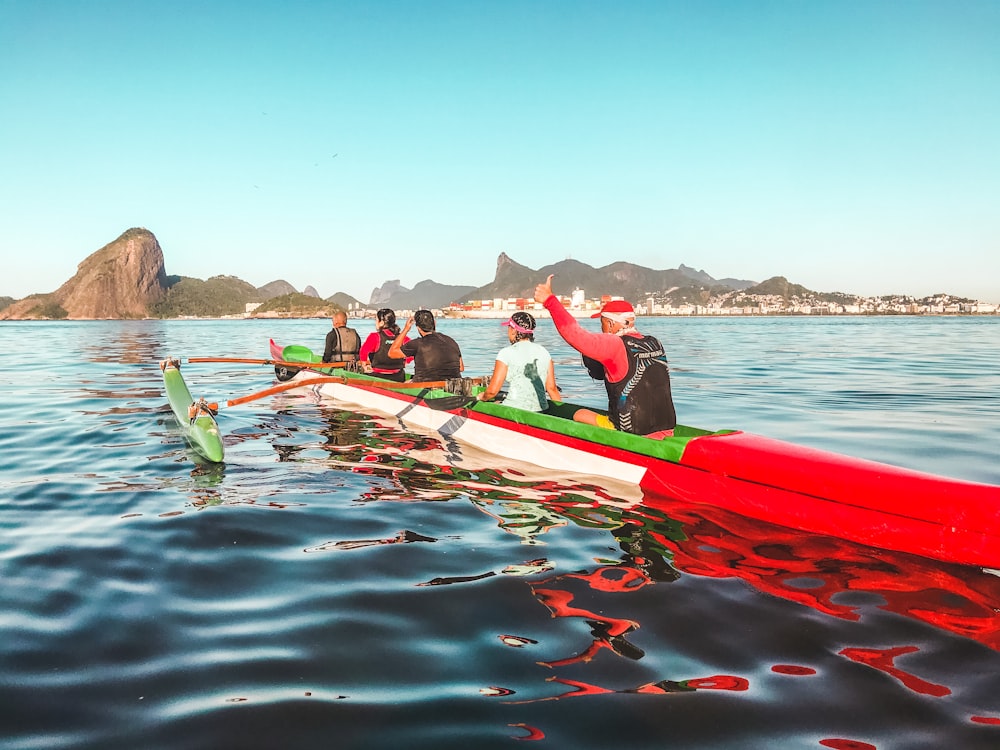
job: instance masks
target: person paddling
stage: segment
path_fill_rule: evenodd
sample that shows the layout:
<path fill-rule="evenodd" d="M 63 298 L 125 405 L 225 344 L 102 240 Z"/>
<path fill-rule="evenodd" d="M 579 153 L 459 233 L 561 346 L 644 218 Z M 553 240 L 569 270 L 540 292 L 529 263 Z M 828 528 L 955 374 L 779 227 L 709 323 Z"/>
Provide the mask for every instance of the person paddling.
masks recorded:
<path fill-rule="evenodd" d="M 552 291 L 552 274 L 546 281 L 536 286 L 534 298 L 548 310 L 560 334 L 568 344 L 581 353 L 590 377 L 604 381 L 608 396 L 608 416 L 586 409 L 579 409 L 573 417 L 577 421 L 659 439 L 672 435 L 677 421 L 672 397 L 668 364 L 662 344 L 654 337 L 641 334 L 635 327 L 635 314 L 633 306 L 625 300 L 613 300 L 604 305 L 599 313 L 592 316 L 600 318 L 601 334 L 584 330 L 562 305 Z"/>
<path fill-rule="evenodd" d="M 405 364 L 412 362 L 412 357 L 401 360 L 390 357 L 388 352 L 395 339 L 400 333 L 400 329 L 397 323 L 394 311 L 388 308 L 378 309 L 376 316 L 376 331 L 369 334 L 360 349 L 359 357 L 366 371 L 381 378 L 401 382 L 405 380 Z M 409 337 L 405 337 L 403 343 L 410 341 Z"/>
<path fill-rule="evenodd" d="M 495 399 L 505 381 L 509 383 L 508 392 L 503 402 L 506 406 L 537 412 L 547 410 L 550 400 L 560 402 L 562 398 L 555 381 L 553 361 L 548 351 L 534 340 L 536 321 L 528 312 L 518 311 L 501 325 L 506 326 L 510 345 L 500 350 L 497 355 L 493 372 L 487 388 L 476 397 L 482 401 L 490 401 Z"/>

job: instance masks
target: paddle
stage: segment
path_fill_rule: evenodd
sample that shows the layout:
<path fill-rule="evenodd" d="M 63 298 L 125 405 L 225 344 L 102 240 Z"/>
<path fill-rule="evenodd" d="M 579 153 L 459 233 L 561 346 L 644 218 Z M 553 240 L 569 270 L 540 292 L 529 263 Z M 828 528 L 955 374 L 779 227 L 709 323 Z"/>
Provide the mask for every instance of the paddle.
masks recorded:
<path fill-rule="evenodd" d="M 478 402 L 478 398 L 459 395 L 433 398 L 424 398 L 423 401 L 425 405 L 434 410 L 445 411 L 450 411 L 455 409 L 470 408 Z"/>
<path fill-rule="evenodd" d="M 190 363 L 235 363 L 269 365 L 292 367 L 303 369 L 315 369 L 342 368 L 350 364 L 346 362 L 314 363 L 298 361 L 289 361 L 278 359 L 258 359 L 223 357 L 191 357 L 186 360 Z"/>
<path fill-rule="evenodd" d="M 227 400 L 224 404 L 210 402 L 209 407 L 217 409 L 222 406 L 231 407 L 256 400 L 288 390 L 327 383 L 340 383 L 345 382 L 345 378 L 334 376 L 322 376 L 313 378 L 309 378 L 293 382 L 288 382 L 259 391 L 245 396 Z"/>
<path fill-rule="evenodd" d="M 226 401 L 222 406 L 218 402 L 206 404 L 208 407 L 218 410 L 221 406 L 231 407 L 256 400 L 285 391 L 300 388 L 329 383 L 334 383 L 360 385 L 358 381 L 342 376 L 319 376 L 280 384 L 251 394 Z M 447 381 L 427 381 L 419 382 L 411 381 L 401 382 L 372 380 L 366 381 L 362 385 L 388 389 L 421 389 L 442 388 L 447 385 Z M 463 401 L 470 400 L 466 395 L 439 399 L 430 399 L 434 401 L 448 400 L 454 397 Z"/>

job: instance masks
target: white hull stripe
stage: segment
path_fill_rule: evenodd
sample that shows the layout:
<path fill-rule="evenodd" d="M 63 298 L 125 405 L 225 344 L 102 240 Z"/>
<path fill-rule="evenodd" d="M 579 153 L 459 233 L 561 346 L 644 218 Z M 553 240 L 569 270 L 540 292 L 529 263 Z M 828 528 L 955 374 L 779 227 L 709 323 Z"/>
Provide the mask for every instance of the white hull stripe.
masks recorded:
<path fill-rule="evenodd" d="M 340 402 L 354 404 L 397 417 L 402 425 L 413 424 L 436 432 L 445 438 L 455 438 L 501 456 L 559 471 L 580 473 L 605 477 L 631 484 L 639 485 L 646 471 L 645 467 L 610 458 L 502 427 L 482 422 L 451 412 L 435 410 L 419 403 L 367 389 L 336 383 L 330 383 L 312 387 L 320 395 Z"/>

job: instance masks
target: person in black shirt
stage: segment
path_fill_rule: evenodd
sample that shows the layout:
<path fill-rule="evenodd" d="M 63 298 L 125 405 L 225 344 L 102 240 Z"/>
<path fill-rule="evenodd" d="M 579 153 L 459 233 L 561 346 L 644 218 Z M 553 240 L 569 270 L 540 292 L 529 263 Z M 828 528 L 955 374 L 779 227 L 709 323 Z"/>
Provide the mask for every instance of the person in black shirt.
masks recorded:
<path fill-rule="evenodd" d="M 459 345 L 450 337 L 436 331 L 436 324 L 433 314 L 428 310 L 418 310 L 407 322 L 388 350 L 388 356 L 398 359 L 413 357 L 414 365 L 413 382 L 423 382 L 460 378 L 464 367 Z M 415 322 L 420 337 L 403 343 Z"/>

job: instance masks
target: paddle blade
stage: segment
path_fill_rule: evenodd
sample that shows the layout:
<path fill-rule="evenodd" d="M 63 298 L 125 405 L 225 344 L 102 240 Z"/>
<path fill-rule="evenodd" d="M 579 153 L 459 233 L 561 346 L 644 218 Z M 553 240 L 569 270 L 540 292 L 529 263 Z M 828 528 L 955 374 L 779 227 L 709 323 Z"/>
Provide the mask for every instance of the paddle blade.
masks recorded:
<path fill-rule="evenodd" d="M 465 408 L 470 408 L 477 403 L 477 398 L 459 395 L 434 398 L 429 398 L 423 399 L 423 403 L 433 410 L 448 411 Z"/>

